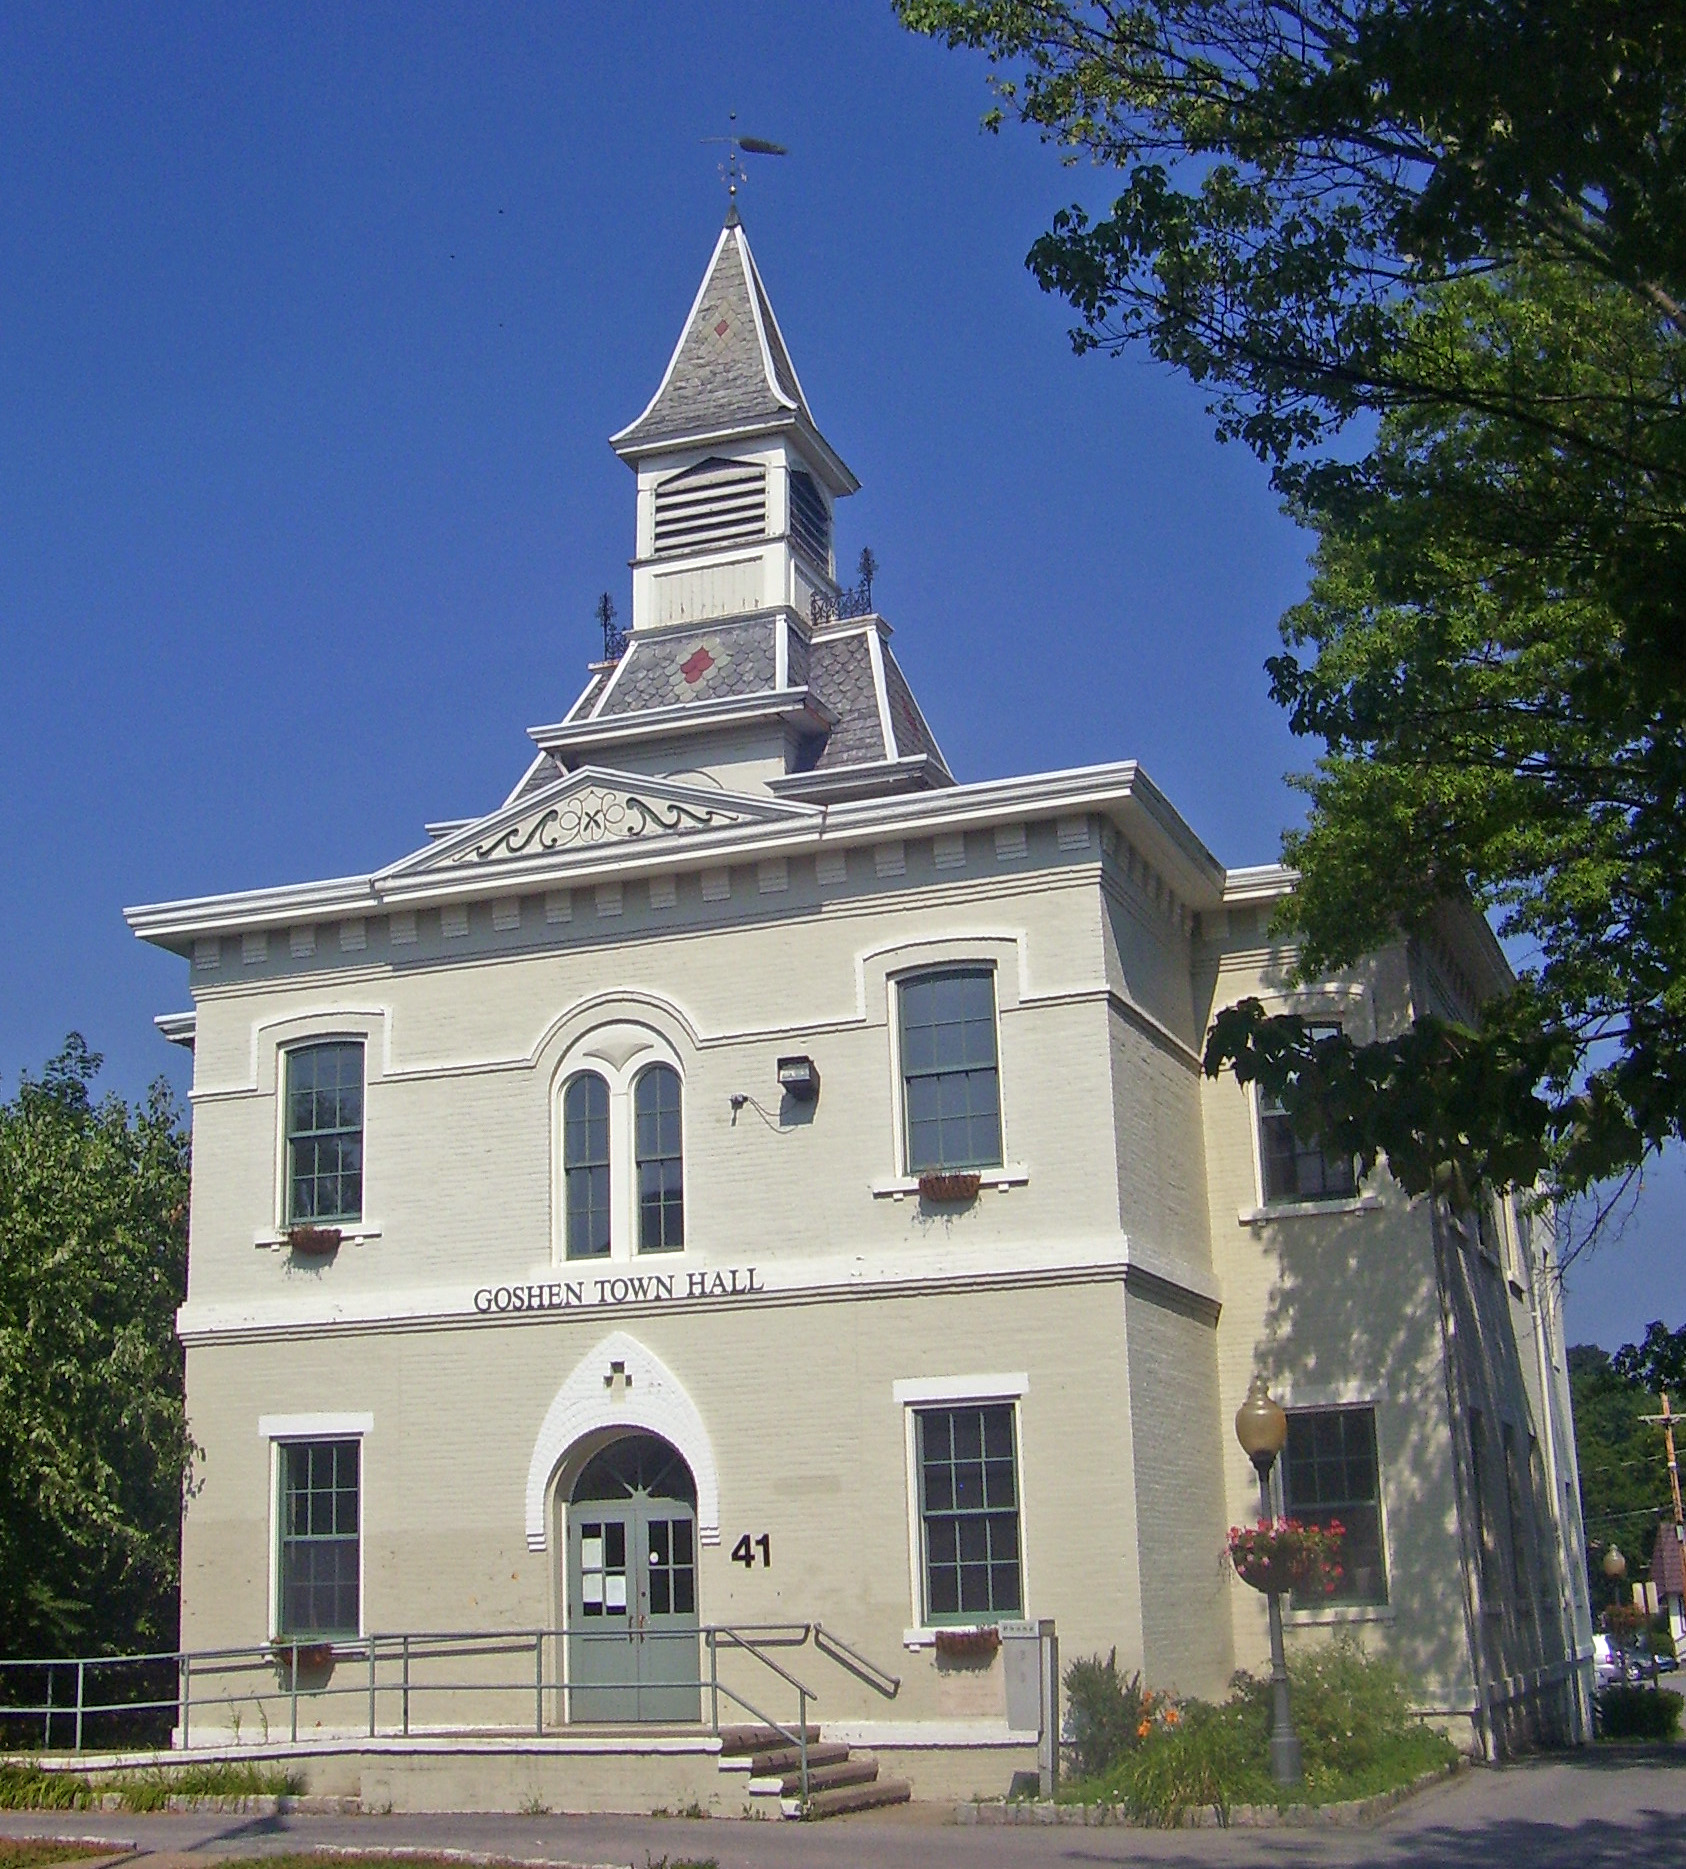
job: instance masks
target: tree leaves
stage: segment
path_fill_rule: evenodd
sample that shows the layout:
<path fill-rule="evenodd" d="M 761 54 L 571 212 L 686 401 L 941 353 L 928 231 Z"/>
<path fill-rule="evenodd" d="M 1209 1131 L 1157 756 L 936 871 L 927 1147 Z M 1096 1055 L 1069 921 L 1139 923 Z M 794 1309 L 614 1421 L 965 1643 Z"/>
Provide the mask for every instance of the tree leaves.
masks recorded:
<path fill-rule="evenodd" d="M 91 1096 L 101 1059 L 74 1033 L 38 1080 L 25 1077 L 14 1099 L 0 1105 L 0 1650 L 14 1654 L 123 1651 L 176 1645 L 180 1515 L 192 1451 L 185 1420 L 182 1350 L 174 1335 L 174 1314 L 185 1293 L 189 1141 L 166 1085 L 156 1084 L 142 1108 Z"/>
<path fill-rule="evenodd" d="M 1233 1065 L 1286 1095 L 1297 1129 L 1387 1160 L 1409 1187 L 1429 1187 L 1438 1168 L 1567 1194 L 1636 1165 L 1686 1124 L 1686 897 L 1680 853 L 1686 771 L 1686 7 L 1658 0 L 898 0 L 909 26 L 988 54 L 1002 111 L 1124 177 L 1109 213 L 1058 212 L 1026 264 L 1078 312 L 1078 350 L 1142 344 L 1208 390 L 1219 435 L 1245 441 L 1319 543 L 1311 592 L 1288 616 L 1268 673 L 1295 732 L 1322 741 L 1307 826 L 1283 850 L 1301 876 L 1284 921 L 1308 977 L 1428 926 L 1448 902 L 1476 905 L 1524 954 L 1521 983 L 1465 1031 L 1422 1020 L 1409 1040 L 1318 1055 L 1302 1029 L 1239 1012 L 1213 1032 L 1207 1068 Z M 1355 460 L 1330 446 L 1355 415 L 1374 421 L 1374 446 Z"/>

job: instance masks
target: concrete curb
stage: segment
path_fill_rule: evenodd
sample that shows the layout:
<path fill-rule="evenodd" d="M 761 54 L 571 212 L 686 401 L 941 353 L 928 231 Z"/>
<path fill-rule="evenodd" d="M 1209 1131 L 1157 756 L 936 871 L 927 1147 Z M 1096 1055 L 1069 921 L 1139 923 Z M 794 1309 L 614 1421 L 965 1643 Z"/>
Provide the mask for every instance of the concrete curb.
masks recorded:
<path fill-rule="evenodd" d="M 148 1816 L 166 1814 L 271 1815 L 294 1813 L 305 1815 L 361 1815 L 362 1807 L 360 1798 L 278 1794 L 212 1795 L 172 1794 L 153 1810 L 135 1811 L 120 1792 L 95 1792 L 80 1809 L 87 1812 Z M 20 1807 L 9 1814 L 30 1815 L 64 1808 L 53 1806 Z M 61 1841 L 78 1839 L 56 1838 Z"/>
<path fill-rule="evenodd" d="M 1406 1785 L 1359 1800 L 1322 1805 L 1240 1805 L 1231 1807 L 1226 1821 L 1209 1805 L 1183 1812 L 1178 1828 L 1325 1828 L 1360 1825 L 1374 1821 L 1406 1799 L 1457 1774 L 1459 1765 L 1424 1773 Z M 1062 1804 L 1049 1800 L 971 1800 L 955 1805 L 955 1822 L 961 1825 L 1059 1825 L 1066 1826 L 1156 1828 L 1161 1826 L 1129 1814 L 1123 1807 L 1103 1804 Z"/>

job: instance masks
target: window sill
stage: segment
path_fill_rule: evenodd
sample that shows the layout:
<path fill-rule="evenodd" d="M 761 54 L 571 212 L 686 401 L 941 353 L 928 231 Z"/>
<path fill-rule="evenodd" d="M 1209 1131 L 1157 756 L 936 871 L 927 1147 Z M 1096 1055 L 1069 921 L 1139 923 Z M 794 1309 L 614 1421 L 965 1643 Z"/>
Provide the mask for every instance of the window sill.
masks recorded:
<path fill-rule="evenodd" d="M 362 1244 L 382 1237 L 383 1229 L 381 1223 L 365 1221 L 356 1223 L 323 1223 L 340 1234 L 341 1244 Z M 270 1229 L 255 1232 L 253 1236 L 253 1248 L 278 1251 L 287 1249 L 289 1232 Z"/>
<path fill-rule="evenodd" d="M 1383 1204 L 1379 1196 L 1366 1191 L 1358 1196 L 1335 1200 L 1273 1203 L 1239 1210 L 1237 1218 L 1241 1225 L 1258 1225 L 1282 1219 L 1336 1216 L 1379 1211 Z"/>
<path fill-rule="evenodd" d="M 980 1181 L 980 1193 L 990 1188 L 1005 1192 L 1012 1187 L 1027 1185 L 1029 1177 L 1028 1167 L 1020 1163 L 1011 1163 L 990 1168 L 952 1172 L 978 1173 Z M 919 1194 L 920 1180 L 918 1176 L 885 1178 L 869 1183 L 874 1199 L 890 1198 L 898 1201 Z"/>
<path fill-rule="evenodd" d="M 1363 1623 L 1378 1624 L 1392 1623 L 1396 1617 L 1396 1609 L 1390 1604 L 1377 1605 L 1333 1605 L 1320 1608 L 1302 1610 L 1284 1609 L 1284 1624 L 1297 1627 L 1338 1626 Z"/>

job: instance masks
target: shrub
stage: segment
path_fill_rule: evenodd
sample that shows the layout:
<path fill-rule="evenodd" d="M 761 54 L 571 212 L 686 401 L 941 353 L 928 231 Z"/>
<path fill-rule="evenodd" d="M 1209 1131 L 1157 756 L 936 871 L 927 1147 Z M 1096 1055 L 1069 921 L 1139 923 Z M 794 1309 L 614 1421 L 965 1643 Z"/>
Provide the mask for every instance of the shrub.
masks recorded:
<path fill-rule="evenodd" d="M 1070 1776 L 1080 1778 L 1100 1777 L 1140 1743 L 1138 1729 L 1142 1723 L 1144 1694 L 1139 1671 L 1127 1677 L 1119 1674 L 1115 1648 L 1104 1662 L 1097 1655 L 1073 1661 L 1064 1673 L 1064 1684 L 1067 1700 L 1067 1746 Z"/>
<path fill-rule="evenodd" d="M 1684 1698 L 1677 1692 L 1637 1686 L 1612 1685 L 1598 1693 L 1595 1698 L 1601 1736 L 1608 1739 L 1670 1740 L 1679 1728 Z"/>
<path fill-rule="evenodd" d="M 1220 1707 L 1189 1702 L 1178 1724 L 1157 1730 L 1130 1760 L 1120 1775 L 1121 1800 L 1135 1818 L 1169 1827 L 1179 1824 L 1188 1809 L 1211 1807 L 1221 1823 L 1227 1823 L 1231 1806 L 1238 1801 L 1269 1800 L 1269 1781 L 1259 1773 L 1253 1736 L 1235 1701 Z"/>
<path fill-rule="evenodd" d="M 1320 1802 L 1363 1797 L 1404 1785 L 1428 1772 L 1448 1769 L 1457 1759 L 1451 1743 L 1413 1717 L 1408 1680 L 1393 1662 L 1368 1656 L 1355 1640 L 1346 1637 L 1292 1658 L 1290 1683 L 1294 1726 L 1302 1746 L 1303 1785 L 1292 1789 L 1277 1786 L 1270 1776 L 1269 1737 L 1273 1708 L 1270 1680 L 1244 1673 L 1236 1675 L 1231 1696 L 1221 1705 L 1156 1696 L 1097 1660 L 1081 1676 L 1087 1694 L 1110 1711 L 1116 1732 L 1119 1701 L 1127 1691 L 1140 1713 L 1133 1733 L 1104 1772 L 1092 1775 L 1079 1794 L 1097 1802 L 1122 1804 L 1139 1818 L 1171 1826 L 1190 1808 L 1211 1807 L 1223 1822 L 1234 1804 Z"/>

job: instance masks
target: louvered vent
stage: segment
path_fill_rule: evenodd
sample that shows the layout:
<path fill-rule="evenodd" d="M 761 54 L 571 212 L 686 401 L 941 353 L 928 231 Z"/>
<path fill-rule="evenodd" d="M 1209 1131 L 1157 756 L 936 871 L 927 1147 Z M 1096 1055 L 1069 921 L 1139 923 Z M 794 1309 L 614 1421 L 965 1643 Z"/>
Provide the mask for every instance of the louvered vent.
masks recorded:
<path fill-rule="evenodd" d="M 830 516 L 822 496 L 811 476 L 799 470 L 793 470 L 789 476 L 790 528 L 794 542 L 822 572 L 830 574 L 831 525 Z"/>
<path fill-rule="evenodd" d="M 712 457 L 662 483 L 656 490 L 655 551 L 659 556 L 686 553 L 762 538 L 766 533 L 766 471 L 758 465 Z"/>

